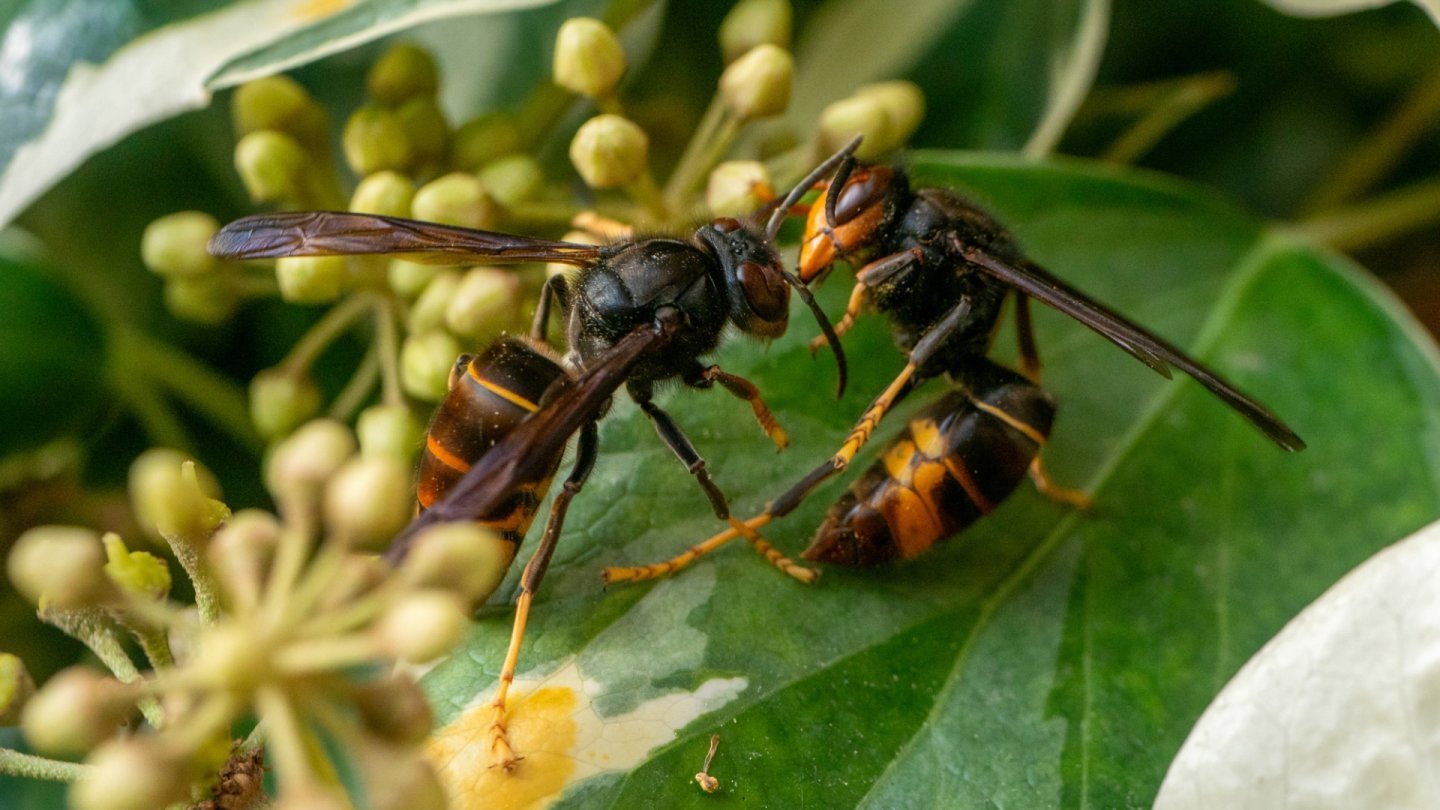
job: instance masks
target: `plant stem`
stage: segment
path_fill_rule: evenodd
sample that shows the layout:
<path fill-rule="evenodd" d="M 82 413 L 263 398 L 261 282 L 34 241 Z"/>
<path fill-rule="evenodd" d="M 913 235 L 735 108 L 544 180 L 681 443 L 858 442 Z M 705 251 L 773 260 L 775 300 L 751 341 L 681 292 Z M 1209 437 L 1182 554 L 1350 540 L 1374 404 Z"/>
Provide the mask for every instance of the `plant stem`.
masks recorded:
<path fill-rule="evenodd" d="M 156 446 L 169 447 L 193 454 L 194 446 L 186 430 L 167 405 L 153 381 L 145 376 L 120 368 L 117 363 L 112 362 L 106 366 L 109 387 L 137 420 L 151 443 Z"/>
<path fill-rule="evenodd" d="M 1028 157 L 1042 157 L 1052 152 L 1065 132 L 1093 82 L 1107 38 L 1110 16 L 1110 0 L 1084 0 L 1080 11 L 1081 15 L 1067 60 L 1053 67 L 1052 74 L 1056 76 L 1044 116 L 1023 148 L 1023 153 Z"/>
<path fill-rule="evenodd" d="M 1440 177 L 1434 177 L 1355 205 L 1313 216 L 1298 224 L 1298 229 L 1309 238 L 1338 250 L 1355 251 L 1384 240 L 1440 222 Z"/>
<path fill-rule="evenodd" d="M 378 345 L 372 344 L 349 380 L 333 402 L 329 410 L 329 417 L 348 423 L 369 396 L 379 379 L 380 367 L 380 354 Z"/>
<path fill-rule="evenodd" d="M 665 185 L 664 199 L 668 207 L 678 208 L 705 170 L 704 161 L 712 151 L 712 144 L 723 124 L 730 116 L 722 98 L 717 92 L 712 98 L 695 131 Z"/>
<path fill-rule="evenodd" d="M 112 335 L 117 363 L 121 363 L 123 372 L 145 376 L 154 380 L 258 457 L 263 446 L 252 428 L 245 393 L 238 385 L 173 346 L 154 339 L 134 327 L 118 326 Z"/>
<path fill-rule="evenodd" d="M 219 586 L 203 557 L 203 549 L 210 537 L 194 538 L 166 534 L 165 539 L 192 583 L 200 620 L 207 625 L 213 625 L 218 621 L 220 609 Z"/>
<path fill-rule="evenodd" d="M 1120 135 L 1100 157 L 1105 161 L 1125 165 L 1133 164 L 1179 124 L 1216 100 L 1230 94 L 1235 86 L 1234 77 L 1229 73 L 1218 72 L 1185 78 L 1178 82 L 1165 82 L 1163 88 L 1151 85 L 1134 89 L 1152 96 L 1151 102 L 1134 123 Z M 1158 98 L 1153 98 L 1153 94 L 1157 89 L 1164 93 Z"/>
<path fill-rule="evenodd" d="M 98 608 L 81 608 L 64 610 L 46 610 L 39 614 L 41 619 L 51 624 L 82 643 L 93 652 L 118 680 L 127 684 L 139 681 L 142 677 L 124 649 L 118 625 L 108 614 Z M 155 729 L 164 727 L 165 715 L 157 700 L 152 697 L 146 697 L 138 700 L 138 705 L 147 722 Z"/>
<path fill-rule="evenodd" d="M 65 782 L 75 782 L 84 775 L 88 769 L 84 764 L 62 761 L 20 752 L 5 748 L 0 748 L 0 773 L 23 778 Z"/>
<path fill-rule="evenodd" d="M 1305 216 L 1320 216 L 1323 212 L 1358 196 L 1375 185 L 1432 126 L 1440 115 L 1440 70 L 1436 70 L 1423 79 L 1402 102 L 1357 145 L 1348 150 L 1332 175 L 1311 193 L 1301 209 Z"/>
<path fill-rule="evenodd" d="M 390 299 L 380 297 L 375 300 L 376 320 L 376 345 L 378 349 L 382 388 L 382 402 L 387 405 L 405 405 L 405 399 L 401 385 L 399 357 L 401 339 L 399 335 L 395 307 Z"/>
<path fill-rule="evenodd" d="M 361 293 L 355 293 L 333 307 L 314 324 L 279 365 L 291 373 L 298 373 L 308 370 L 315 360 L 337 337 L 345 332 L 372 304 L 371 296 Z"/>

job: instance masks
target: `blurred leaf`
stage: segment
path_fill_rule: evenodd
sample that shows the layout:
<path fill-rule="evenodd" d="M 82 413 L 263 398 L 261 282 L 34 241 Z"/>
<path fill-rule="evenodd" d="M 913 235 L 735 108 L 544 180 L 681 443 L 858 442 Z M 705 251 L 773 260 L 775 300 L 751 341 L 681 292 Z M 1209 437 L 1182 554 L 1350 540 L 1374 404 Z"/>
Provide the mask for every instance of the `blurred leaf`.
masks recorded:
<path fill-rule="evenodd" d="M 1167 773 L 1155 806 L 1164 810 L 1217 807 L 1270 808 L 1286 805 L 1345 807 L 1431 808 L 1437 796 L 1432 772 L 1436 753 L 1435 662 L 1440 650 L 1440 590 L 1435 589 L 1435 575 L 1440 569 L 1440 523 L 1432 525 L 1372 557 L 1312 603 L 1241 669 L 1202 716 Z"/>
<path fill-rule="evenodd" d="M 21 451 L 32 450 L 64 435 L 77 435 L 91 420 L 108 397 L 103 384 L 104 346 L 98 326 L 78 300 L 37 267 L 0 256 L 0 342 L 0 440 L 0 459 Z"/>
<path fill-rule="evenodd" d="M 329 3 L 336 11 L 317 24 L 301 29 L 295 29 L 226 64 L 208 82 L 212 89 L 227 87 L 289 69 L 423 23 L 466 15 L 497 14 L 553 4 L 559 0 L 360 0 L 350 3 Z"/>
<path fill-rule="evenodd" d="M 1268 4 L 1285 13 L 1300 16 L 1327 16 L 1351 13 L 1389 5 L 1396 0 L 1265 0 Z M 1436 23 L 1440 25 L 1440 3 L 1435 0 L 1411 0 L 1416 6 L 1425 11 Z"/>
<path fill-rule="evenodd" d="M 566 806 L 706 806 L 693 782 L 713 732 L 722 740 L 712 768 L 724 794 L 748 806 L 989 807 L 1146 807 L 1191 725 L 1227 678 L 1300 608 L 1384 543 L 1432 520 L 1440 509 L 1435 479 L 1440 382 L 1434 349 L 1397 305 L 1351 265 L 1261 225 L 1195 188 L 1146 174 L 1077 163 L 1024 164 L 1010 157 L 924 152 L 914 158 L 917 176 L 966 188 L 1013 225 L 1033 257 L 1109 304 L 1193 351 L 1283 415 L 1311 444 L 1301 455 L 1280 452 L 1191 380 L 1164 381 L 1081 326 L 1046 309 L 1036 315 L 1047 385 L 1063 404 L 1046 460 L 1056 481 L 1091 491 L 1096 505 L 1082 514 L 1047 501 L 1025 486 L 990 518 L 916 563 L 868 573 L 830 568 L 814 588 L 787 581 L 742 547 L 727 548 L 665 582 L 601 589 L 600 568 L 665 559 L 718 529 L 700 494 L 628 401 L 604 422 L 600 465 L 570 512 L 565 535 L 531 616 L 512 717 L 513 740 L 525 759 L 512 779 L 488 769 L 485 708 L 509 636 L 511 611 L 504 603 L 483 611 L 468 646 L 426 676 L 444 728 L 432 746 L 464 792 L 458 807 L 496 806 L 515 792 L 538 797 L 568 790 Z M 667 401 L 742 516 L 751 514 L 833 450 L 855 417 L 902 363 L 878 318 L 863 318 L 846 340 L 852 359 L 852 389 L 839 404 L 827 395 L 834 370 L 803 347 L 814 328 L 799 315 L 793 333 L 769 348 L 732 343 L 718 359 L 758 383 L 792 437 L 791 448 L 778 458 L 740 405 L 723 396 L 681 392 Z M 782 549 L 798 551 L 841 487 L 833 484 L 767 532 Z M 845 295 L 839 279 L 826 292 L 832 309 Z"/>

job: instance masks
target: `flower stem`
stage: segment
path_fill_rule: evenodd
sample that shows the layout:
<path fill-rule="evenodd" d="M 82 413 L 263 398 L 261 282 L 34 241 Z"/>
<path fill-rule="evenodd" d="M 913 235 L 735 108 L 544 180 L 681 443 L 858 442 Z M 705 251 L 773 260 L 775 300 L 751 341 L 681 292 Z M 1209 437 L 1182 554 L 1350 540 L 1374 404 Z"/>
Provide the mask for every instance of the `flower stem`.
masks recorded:
<path fill-rule="evenodd" d="M 380 370 L 380 353 L 378 345 L 372 344 L 364 356 L 349 380 L 333 402 L 328 413 L 330 417 L 348 423 L 367 399 L 379 380 Z"/>
<path fill-rule="evenodd" d="M 386 298 L 380 297 L 375 299 L 376 321 L 376 343 L 378 347 L 382 388 L 382 402 L 387 405 L 405 405 L 405 399 L 401 385 L 399 365 L 400 339 L 393 302 Z"/>
<path fill-rule="evenodd" d="M 1298 223 L 1299 230 L 1316 241 L 1338 250 L 1355 251 L 1384 240 L 1440 222 L 1440 177 L 1434 177 L 1361 203 L 1317 215 Z"/>
<path fill-rule="evenodd" d="M 5 748 L 0 748 L 0 774 L 32 779 L 40 779 L 63 782 L 74 782 L 86 774 L 87 766 L 79 763 L 67 762 L 20 752 Z"/>
<path fill-rule="evenodd" d="M 297 342 L 280 366 L 293 374 L 307 370 L 315 360 L 338 336 L 342 334 L 373 304 L 370 296 L 362 294 L 353 294 L 333 307 L 313 325 L 309 331 Z"/>

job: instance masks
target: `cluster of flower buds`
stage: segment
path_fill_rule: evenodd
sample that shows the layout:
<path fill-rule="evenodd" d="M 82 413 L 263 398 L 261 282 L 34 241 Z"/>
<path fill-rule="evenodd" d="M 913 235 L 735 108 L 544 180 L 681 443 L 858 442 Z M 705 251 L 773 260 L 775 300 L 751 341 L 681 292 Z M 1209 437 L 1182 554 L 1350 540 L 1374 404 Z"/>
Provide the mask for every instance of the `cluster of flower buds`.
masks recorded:
<path fill-rule="evenodd" d="M 47 756 L 85 756 L 83 766 L 31 757 L 39 771 L 72 778 L 71 803 L 81 810 L 144 810 L 256 789 L 256 750 L 262 743 L 280 786 L 276 807 L 350 806 L 335 773 L 359 773 L 371 807 L 442 808 L 444 792 L 418 750 L 433 725 L 429 706 L 411 678 L 390 673 L 395 663 L 420 664 L 447 653 L 463 633 L 470 610 L 498 587 L 514 553 L 509 543 L 475 524 L 443 524 L 418 536 L 405 562 L 393 569 L 370 553 L 409 519 L 408 466 L 396 452 L 387 412 L 371 411 L 358 438 L 333 419 L 311 421 L 272 449 L 265 476 L 280 515 L 250 509 L 232 515 L 215 495 L 211 475 L 173 451 L 149 451 L 131 467 L 131 499 L 143 527 L 166 540 L 194 585 L 198 612 L 169 601 L 170 571 L 161 557 L 129 549 L 119 537 L 74 527 L 44 526 L 22 534 L 8 558 L 8 573 L 18 592 L 38 604 L 40 617 L 85 642 L 111 672 L 77 665 L 52 677 L 37 691 L 18 658 L 0 653 L 0 717 L 20 727 L 32 748 Z M 236 748 L 231 735 L 253 720 L 259 723 L 252 738 Z M 353 762 L 325 764 L 315 759 L 320 751 L 342 752 Z M 136 642 L 151 666 L 140 671 L 125 649 Z M 385 767 L 356 767 L 363 762 L 385 762 Z"/>

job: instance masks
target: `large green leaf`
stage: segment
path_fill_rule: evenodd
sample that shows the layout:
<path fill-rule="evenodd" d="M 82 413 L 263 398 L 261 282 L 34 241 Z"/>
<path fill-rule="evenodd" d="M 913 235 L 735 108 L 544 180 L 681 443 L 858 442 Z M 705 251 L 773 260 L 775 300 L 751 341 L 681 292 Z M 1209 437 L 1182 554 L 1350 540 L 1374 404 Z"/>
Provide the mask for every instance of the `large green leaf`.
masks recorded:
<path fill-rule="evenodd" d="M 521 766 L 511 778 L 489 769 L 483 707 L 502 661 L 511 614 L 503 603 L 484 610 L 466 647 L 426 676 L 445 728 L 433 745 L 467 807 L 500 807 L 523 796 L 566 795 L 566 806 L 699 806 L 710 800 L 693 783 L 712 732 L 722 737 L 712 770 L 727 795 L 747 806 L 1014 807 L 1148 805 L 1191 725 L 1229 676 L 1298 610 L 1379 546 L 1431 520 L 1440 509 L 1436 473 L 1440 377 L 1433 348 L 1392 301 L 1353 266 L 1244 216 L 1205 193 L 1155 176 L 1074 163 L 1023 164 L 1009 158 L 938 152 L 915 156 L 917 175 L 968 189 L 1011 223 L 1035 259 L 1203 358 L 1282 414 L 1311 445 L 1298 456 L 1279 451 L 1191 380 L 1164 381 L 1082 327 L 1048 310 L 1037 315 L 1046 383 L 1063 403 L 1046 459 L 1056 480 L 1091 491 L 1096 504 L 1085 514 L 1049 502 L 1026 486 L 974 529 L 915 563 L 869 573 L 831 569 L 811 588 L 779 576 L 743 547 L 727 548 L 665 582 L 602 589 L 601 567 L 662 559 L 717 530 L 703 497 L 630 405 L 621 404 L 603 426 L 601 464 L 571 511 L 564 538 L 531 617 L 511 721 Z M 792 334 L 767 349 L 739 342 L 725 348 L 719 361 L 759 383 L 792 436 L 792 448 L 777 457 L 739 404 L 720 394 L 677 393 L 667 401 L 742 514 L 750 514 L 830 452 L 868 400 L 902 364 L 877 318 L 865 318 L 846 339 L 853 362 L 852 391 L 838 404 L 828 395 L 834 370 L 802 347 L 813 328 L 799 314 Z M 799 550 L 839 487 L 833 485 L 767 532 L 784 550 Z"/>
<path fill-rule="evenodd" d="M 1390 5 L 1397 0 L 1264 0 L 1270 5 L 1283 12 L 1298 16 L 1326 16 L 1350 13 Z M 1411 0 L 1414 4 L 1423 10 L 1440 25 L 1440 3 L 1435 0 Z"/>

